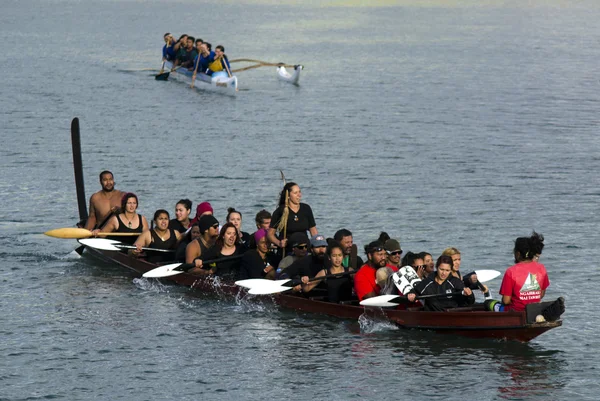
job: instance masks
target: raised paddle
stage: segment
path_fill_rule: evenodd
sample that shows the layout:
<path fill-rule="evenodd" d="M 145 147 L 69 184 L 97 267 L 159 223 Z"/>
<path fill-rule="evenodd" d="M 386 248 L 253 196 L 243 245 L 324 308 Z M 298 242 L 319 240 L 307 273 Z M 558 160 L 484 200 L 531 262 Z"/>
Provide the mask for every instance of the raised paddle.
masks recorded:
<path fill-rule="evenodd" d="M 106 239 L 98 238 L 91 238 L 87 239 L 82 239 L 78 241 L 83 245 L 96 249 L 111 251 L 119 251 L 122 249 L 137 249 L 136 246 L 124 244 L 118 241 Z M 161 252 L 175 252 L 175 250 L 170 250 L 145 247 L 140 248 L 143 250 Z"/>
<path fill-rule="evenodd" d="M 397 306 L 403 301 L 408 301 L 408 298 L 405 296 L 391 295 L 383 295 L 366 299 L 360 302 L 360 305 L 364 306 L 385 307 Z M 449 297 L 462 294 L 462 291 L 453 292 L 444 294 L 436 294 L 417 296 L 416 298 L 417 300 L 424 299 L 438 298 Z"/>
<path fill-rule="evenodd" d="M 46 231 L 44 234 L 51 237 L 66 239 L 81 239 L 93 237 L 92 231 L 82 228 L 60 228 Z M 96 234 L 99 236 L 138 236 L 142 233 L 130 233 L 108 232 L 100 232 Z"/>
<path fill-rule="evenodd" d="M 258 282 L 249 289 L 248 293 L 254 295 L 263 295 L 274 294 L 287 291 L 298 285 L 303 283 L 299 280 L 292 280 L 285 283 L 278 283 L 274 281 L 270 280 L 265 280 L 262 282 Z M 354 274 L 357 272 L 343 272 L 345 273 L 332 274 L 319 277 L 314 277 L 308 280 L 308 282 L 312 282 L 321 280 L 325 280 L 331 278 L 338 278 Z"/>
<path fill-rule="evenodd" d="M 143 277 L 148 278 L 158 278 L 167 277 L 179 274 L 187 271 L 195 267 L 194 263 L 187 264 L 181 263 L 176 263 L 174 264 L 164 265 L 151 270 L 143 274 Z M 237 254 L 239 255 L 234 255 L 211 260 L 203 261 L 203 265 L 207 265 L 242 258 L 244 254 Z"/>

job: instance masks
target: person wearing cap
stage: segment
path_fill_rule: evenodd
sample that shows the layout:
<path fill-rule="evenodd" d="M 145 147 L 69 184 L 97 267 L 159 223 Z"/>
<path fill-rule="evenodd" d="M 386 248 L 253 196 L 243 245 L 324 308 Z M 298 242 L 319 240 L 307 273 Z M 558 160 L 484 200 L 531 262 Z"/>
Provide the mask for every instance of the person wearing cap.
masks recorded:
<path fill-rule="evenodd" d="M 402 252 L 399 241 L 392 239 L 388 239 L 384 244 L 384 248 L 386 252 L 387 256 L 387 264 L 400 268 L 400 264 Z"/>
<path fill-rule="evenodd" d="M 258 278 L 269 279 L 273 279 L 275 275 L 275 268 L 273 262 L 274 255 L 268 251 L 270 246 L 267 235 L 267 230 L 263 228 L 257 231 L 254 235 L 256 245 L 256 249 L 251 249 L 244 253 L 240 267 L 240 274 L 239 276 L 240 280 Z"/>
<path fill-rule="evenodd" d="M 384 248 L 384 244 L 379 241 L 374 241 L 365 246 L 365 251 L 367 258 L 367 262 L 359 270 L 355 276 L 354 281 L 354 286 L 355 292 L 360 301 L 369 298 L 380 295 L 381 287 L 377 284 L 376 277 L 376 273 L 378 269 L 386 266 L 391 268 L 394 272 L 398 271 L 398 268 L 387 264 L 387 254 Z"/>
<path fill-rule="evenodd" d="M 186 248 L 186 257 L 185 262 L 189 264 L 193 264 L 196 266 L 189 271 L 189 273 L 196 274 L 204 276 L 215 273 L 216 269 L 217 268 L 203 269 L 203 263 L 202 258 L 214 244 L 219 234 L 219 222 L 211 213 L 200 218 L 198 223 L 200 231 L 200 238 L 197 239 L 190 242 Z"/>
<path fill-rule="evenodd" d="M 293 254 L 287 256 L 282 259 L 278 266 L 277 270 L 278 274 L 284 273 L 286 268 L 296 261 L 303 258 L 308 255 L 309 240 L 306 234 L 301 232 L 297 232 L 292 234 L 289 239 Z"/>
<path fill-rule="evenodd" d="M 346 268 L 351 267 L 357 269 L 362 266 L 364 262 L 361 257 L 357 255 L 356 266 L 351 266 L 351 261 L 350 256 L 352 251 L 353 245 L 353 235 L 349 230 L 345 229 L 339 229 L 334 235 L 334 240 L 339 243 L 342 247 L 344 254 L 342 265 Z"/>
<path fill-rule="evenodd" d="M 291 247 L 287 240 L 294 232 L 309 232 L 311 236 L 317 235 L 318 232 L 311 207 L 307 204 L 301 202 L 302 194 L 299 186 L 295 182 L 290 182 L 286 184 L 281 192 L 278 207 L 273 213 L 270 226 L 268 232 L 269 240 L 278 247 L 284 249 L 283 256 L 291 252 Z"/>
<path fill-rule="evenodd" d="M 315 277 L 319 272 L 325 268 L 325 257 L 328 244 L 324 236 L 320 234 L 317 234 L 312 236 L 310 240 L 311 250 L 311 254 L 304 258 L 297 260 L 285 269 L 285 273 L 288 278 L 301 278 L 304 284 L 308 283 L 309 278 Z"/>
<path fill-rule="evenodd" d="M 213 209 L 210 203 L 208 202 L 203 202 L 198 205 L 196 210 L 196 214 L 194 218 L 191 222 L 191 224 L 193 224 L 197 222 L 199 222 L 200 218 L 205 215 L 213 215 L 214 213 Z"/>
<path fill-rule="evenodd" d="M 342 265 L 343 257 L 343 246 L 335 241 L 330 241 L 326 251 L 332 266 L 328 268 L 323 268 L 314 278 L 330 276 L 324 283 L 322 280 L 316 280 L 311 282 L 307 282 L 302 285 L 302 291 L 307 293 L 323 282 L 323 286 L 327 291 L 327 302 L 338 303 L 352 299 L 353 280 L 350 276 L 354 273 L 349 268 Z M 333 275 L 337 276 L 331 277 Z"/>

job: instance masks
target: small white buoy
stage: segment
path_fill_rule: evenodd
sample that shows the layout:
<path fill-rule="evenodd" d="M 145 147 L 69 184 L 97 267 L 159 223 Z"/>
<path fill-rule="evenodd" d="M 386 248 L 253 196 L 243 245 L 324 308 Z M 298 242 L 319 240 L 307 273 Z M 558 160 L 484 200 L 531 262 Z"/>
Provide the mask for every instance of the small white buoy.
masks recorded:
<path fill-rule="evenodd" d="M 546 322 L 546 320 L 543 315 L 537 315 L 536 318 L 536 323 L 539 323 Z"/>

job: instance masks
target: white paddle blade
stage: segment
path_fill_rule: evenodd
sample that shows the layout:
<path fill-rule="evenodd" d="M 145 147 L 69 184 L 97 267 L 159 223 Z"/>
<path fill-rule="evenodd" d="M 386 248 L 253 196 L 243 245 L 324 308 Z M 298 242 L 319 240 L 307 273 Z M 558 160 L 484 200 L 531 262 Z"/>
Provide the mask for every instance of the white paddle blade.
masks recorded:
<path fill-rule="evenodd" d="M 151 270 L 143 274 L 143 277 L 148 278 L 159 278 L 172 276 L 183 273 L 183 271 L 177 270 L 173 270 L 183 264 L 181 263 L 176 263 L 174 264 L 164 265 Z"/>
<path fill-rule="evenodd" d="M 235 284 L 241 287 L 245 288 L 250 289 L 256 286 L 267 285 L 265 284 L 274 285 L 272 284 L 282 285 L 290 281 L 291 279 L 276 280 L 276 281 L 265 279 L 247 279 L 243 280 L 239 280 L 235 282 Z"/>
<path fill-rule="evenodd" d="M 113 251 L 117 251 L 122 250 L 115 245 L 122 244 L 118 241 L 100 238 L 90 238 L 88 239 L 80 239 L 78 242 L 82 244 L 91 248 L 102 250 Z"/>
<path fill-rule="evenodd" d="M 262 295 L 275 294 L 290 290 L 293 288 L 280 285 L 274 284 L 269 285 L 255 286 L 253 288 L 249 289 L 248 293 L 254 295 Z"/>
<path fill-rule="evenodd" d="M 476 270 L 475 272 L 479 281 L 481 283 L 493 280 L 494 279 L 501 275 L 501 272 L 494 270 Z"/>
<path fill-rule="evenodd" d="M 398 297 L 398 295 L 380 295 L 382 296 L 371 297 L 373 298 L 368 298 L 360 302 L 360 305 L 365 306 L 385 307 L 388 306 L 398 306 L 398 303 L 393 303 L 388 301 Z"/>

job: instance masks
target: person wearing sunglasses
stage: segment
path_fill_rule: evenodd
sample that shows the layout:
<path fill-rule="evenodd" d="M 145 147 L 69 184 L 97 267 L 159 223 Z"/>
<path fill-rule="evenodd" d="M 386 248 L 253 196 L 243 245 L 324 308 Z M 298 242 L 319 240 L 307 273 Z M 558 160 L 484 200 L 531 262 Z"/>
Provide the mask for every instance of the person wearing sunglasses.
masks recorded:
<path fill-rule="evenodd" d="M 402 252 L 399 241 L 392 239 L 388 239 L 384 244 L 384 248 L 386 252 L 387 256 L 387 264 L 399 268 L 401 267 L 400 264 Z"/>
<path fill-rule="evenodd" d="M 289 239 L 290 243 L 292 247 L 292 254 L 287 256 L 282 259 L 278 266 L 276 277 L 280 277 L 281 275 L 285 273 L 286 268 L 293 264 L 296 261 L 305 257 L 308 253 L 308 247 L 309 241 L 308 237 L 305 233 L 301 232 L 296 232 L 291 235 Z"/>
<path fill-rule="evenodd" d="M 310 241 L 311 251 L 310 255 L 299 259 L 294 262 L 285 269 L 281 275 L 282 278 L 301 278 L 303 284 L 308 283 L 309 278 L 314 277 L 322 270 L 325 268 L 326 254 L 328 244 L 324 236 L 320 234 L 316 234 L 311 237 Z M 295 290 L 301 290 L 298 286 Z M 302 243 L 297 246 L 301 247 Z"/>
<path fill-rule="evenodd" d="M 367 258 L 367 262 L 360 268 L 355 277 L 354 282 L 354 286 L 355 292 L 360 301 L 369 298 L 380 295 L 381 289 L 376 280 L 376 274 L 377 270 L 383 267 L 390 267 L 394 272 L 398 271 L 398 268 L 387 264 L 387 254 L 383 244 L 379 241 L 374 241 L 365 246 L 365 251 Z"/>

